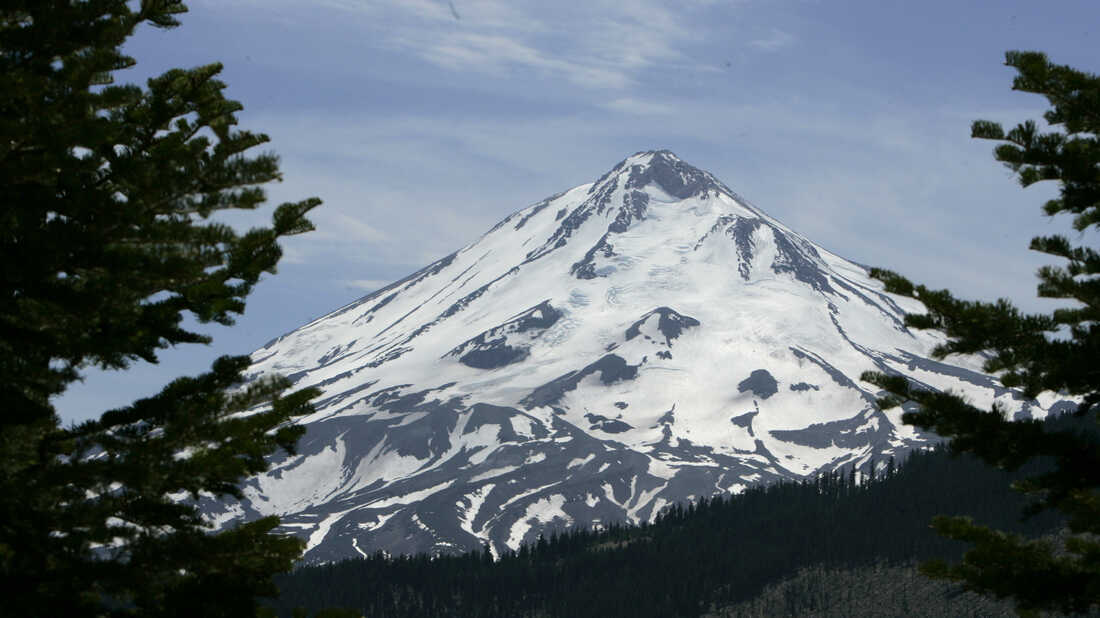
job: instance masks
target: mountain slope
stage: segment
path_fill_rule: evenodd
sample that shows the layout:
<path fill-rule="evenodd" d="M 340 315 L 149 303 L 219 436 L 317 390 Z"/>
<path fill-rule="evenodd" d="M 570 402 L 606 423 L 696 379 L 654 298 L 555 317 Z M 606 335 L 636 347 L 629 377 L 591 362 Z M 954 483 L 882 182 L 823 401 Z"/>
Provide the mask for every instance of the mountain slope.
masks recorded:
<path fill-rule="evenodd" d="M 373 552 L 461 552 L 488 543 L 494 551 L 515 547 L 550 529 L 652 519 L 666 504 L 890 457 L 929 440 L 900 422 L 900 410 L 881 412 L 859 374 L 869 369 L 901 373 L 930 388 L 959 390 L 983 407 L 997 400 L 1012 414 L 1044 416 L 1046 411 L 978 371 L 976 359 L 930 360 L 929 351 L 940 341 L 934 334 L 906 330 L 901 317 L 921 307 L 911 300 L 890 295 L 859 266 L 821 248 L 740 198 L 711 175 L 688 165 L 667 150 L 634 154 L 598 179 L 513 213 L 475 242 L 427 267 L 270 343 L 253 354 L 252 375 L 279 372 L 324 391 L 297 456 L 278 459 L 268 473 L 247 482 L 243 507 L 228 511 L 206 505 L 216 522 L 279 513 L 287 530 L 308 540 L 307 561 L 324 561 Z"/>

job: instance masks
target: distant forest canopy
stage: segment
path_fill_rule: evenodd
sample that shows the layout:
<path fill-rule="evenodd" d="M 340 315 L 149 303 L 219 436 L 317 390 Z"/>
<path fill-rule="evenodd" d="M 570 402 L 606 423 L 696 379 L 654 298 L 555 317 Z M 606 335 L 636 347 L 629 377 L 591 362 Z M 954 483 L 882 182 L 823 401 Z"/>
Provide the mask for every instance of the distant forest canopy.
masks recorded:
<path fill-rule="evenodd" d="M 943 445 L 931 450 L 913 452 L 899 467 L 883 461 L 876 476 L 860 479 L 853 469 L 835 471 L 810 480 L 750 488 L 739 495 L 719 496 L 669 507 L 651 524 L 611 526 L 603 530 L 574 529 L 525 545 L 495 561 L 487 550 L 456 556 L 376 556 L 320 566 L 303 567 L 276 580 L 282 595 L 271 605 L 279 616 L 292 616 L 293 609 L 345 608 L 367 617 L 462 616 L 492 617 L 539 616 L 613 616 L 652 617 L 720 615 L 726 607 L 735 615 L 752 607 L 762 593 L 786 582 L 782 595 L 821 595 L 812 584 L 814 574 L 833 570 L 870 575 L 884 568 L 907 568 L 916 561 L 938 558 L 958 560 L 967 545 L 939 536 L 928 523 L 937 514 L 968 515 L 981 524 L 1034 537 L 1054 533 L 1063 525 L 1056 512 L 1046 511 L 1024 518 L 1028 499 L 1009 488 L 1012 481 L 1039 473 L 1046 464 L 1037 460 L 1012 473 L 987 466 L 969 455 L 954 455 Z M 1065 415 L 1046 421 L 1051 430 L 1077 426 L 1095 432 L 1092 420 Z M 949 605 L 960 591 L 947 583 L 929 587 L 947 594 L 944 607 L 966 608 Z M 810 596 L 790 603 L 816 602 Z M 924 607 L 935 613 L 940 604 Z M 910 599 L 899 593 L 890 598 Z"/>

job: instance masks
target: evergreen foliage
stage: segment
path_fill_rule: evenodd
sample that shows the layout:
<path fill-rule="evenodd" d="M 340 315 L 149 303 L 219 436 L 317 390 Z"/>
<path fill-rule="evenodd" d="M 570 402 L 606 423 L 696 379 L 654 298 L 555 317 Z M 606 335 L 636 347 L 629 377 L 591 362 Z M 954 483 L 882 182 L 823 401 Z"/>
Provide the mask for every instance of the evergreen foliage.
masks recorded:
<path fill-rule="evenodd" d="M 571 528 L 488 562 L 481 551 L 458 556 L 378 556 L 332 564 L 304 567 L 276 579 L 281 592 L 275 608 L 280 616 L 292 616 L 292 608 L 352 607 L 368 617 L 615 617 L 695 617 L 750 601 L 768 587 L 796 575 L 800 569 L 874 569 L 930 558 L 958 558 L 965 545 L 938 535 L 927 526 L 930 516 L 944 512 L 968 515 L 985 524 L 1031 536 L 1047 533 L 1062 525 L 1051 512 L 1022 521 L 1018 514 L 1026 500 L 1008 487 L 1012 479 L 1039 472 L 1043 463 L 1035 461 L 1014 475 L 990 467 L 969 456 L 955 457 L 942 450 L 913 453 L 900 468 L 886 464 L 874 479 L 840 470 L 801 482 L 786 482 L 666 508 L 654 522 L 634 526 L 612 525 L 601 531 Z M 884 611 L 868 615 L 899 615 L 880 605 Z M 1076 419 L 1054 421 L 1074 426 Z"/>
<path fill-rule="evenodd" d="M 1063 542 L 1028 540 L 960 518 L 938 517 L 933 525 L 943 535 L 974 544 L 960 564 L 933 562 L 923 567 L 927 574 L 964 583 L 970 590 L 1013 599 L 1022 614 L 1045 610 L 1084 612 L 1100 601 L 1100 446 L 1091 434 L 1072 431 L 1047 431 L 1039 421 L 1007 421 L 1001 409 L 981 410 L 955 395 L 916 389 L 902 377 L 869 372 L 862 377 L 890 393 L 880 403 L 884 408 L 910 401 L 919 404 L 919 411 L 907 413 L 902 419 L 950 439 L 954 450 L 972 453 L 993 464 L 1012 469 L 1037 456 L 1052 458 L 1057 464 L 1048 472 L 1018 482 L 1016 487 L 1035 499 L 1034 509 L 1056 509 L 1066 515 L 1071 533 Z M 1048 390 L 1082 399 L 1076 414 L 1096 422 L 1100 392 L 1100 254 L 1092 247 L 1076 246 L 1065 236 L 1034 237 L 1029 248 L 1066 260 L 1064 266 L 1045 266 L 1039 270 L 1038 296 L 1071 301 L 1073 305 L 1047 314 L 1025 315 L 1005 299 L 992 303 L 958 300 L 949 292 L 915 285 L 894 272 L 876 269 L 871 274 L 885 282 L 888 291 L 918 298 L 929 312 L 905 318 L 909 327 L 941 329 L 950 339 L 934 352 L 939 358 L 955 353 L 986 353 L 985 371 L 998 372 L 1004 385 L 1022 388 L 1029 397 Z M 1005 63 L 1018 71 L 1012 89 L 1044 95 L 1052 107 L 1043 117 L 1056 130 L 1045 133 L 1031 120 L 1006 131 L 997 123 L 983 120 L 973 122 L 972 137 L 997 141 L 993 156 L 1014 172 L 1023 188 L 1044 180 L 1058 181 L 1060 194 L 1042 207 L 1046 215 L 1073 214 L 1073 228 L 1083 233 L 1100 225 L 1100 76 L 1052 63 L 1041 52 L 1007 52 Z"/>
<path fill-rule="evenodd" d="M 837 618 L 899 616 L 910 618 L 975 618 L 1010 617 L 1015 614 L 1011 602 L 993 599 L 970 592 L 960 593 L 953 584 L 923 577 L 915 566 L 877 564 L 859 568 L 838 568 L 819 565 L 801 570 L 794 576 L 769 586 L 751 600 L 717 609 L 704 618 L 770 618 L 779 617 L 818 618 Z"/>
<path fill-rule="evenodd" d="M 49 401 L 80 377 L 83 366 L 123 369 L 137 359 L 155 362 L 157 351 L 181 343 L 206 343 L 210 338 L 182 326 L 185 312 L 201 322 L 231 324 L 263 272 L 273 273 L 280 257 L 279 238 L 313 229 L 304 214 L 320 202 L 315 198 L 276 207 L 272 225 L 240 233 L 215 218 L 224 211 L 258 208 L 266 200 L 262 184 L 281 179 L 274 154 L 246 155 L 269 138 L 235 128 L 239 103 L 225 98 L 217 64 L 169 71 L 142 86 L 113 84 L 112 75 L 136 63 L 119 49 L 141 24 L 173 29 L 186 8 L 180 0 L 11 0 L 0 8 L 0 180 L 0 533 L 0 578 L 8 591 L 0 613 L 22 616 L 139 615 L 158 616 L 254 615 L 257 595 L 274 593 L 270 575 L 289 569 L 302 550 L 299 540 L 270 534 L 278 521 L 271 517 L 212 535 L 191 501 L 202 497 L 240 498 L 239 479 L 266 469 L 265 456 L 279 448 L 292 450 L 302 430 L 284 421 L 310 411 L 311 389 L 283 395 L 290 383 L 279 377 L 244 384 L 248 357 L 223 357 L 204 375 L 176 380 L 159 394 L 75 427 L 64 428 Z"/>

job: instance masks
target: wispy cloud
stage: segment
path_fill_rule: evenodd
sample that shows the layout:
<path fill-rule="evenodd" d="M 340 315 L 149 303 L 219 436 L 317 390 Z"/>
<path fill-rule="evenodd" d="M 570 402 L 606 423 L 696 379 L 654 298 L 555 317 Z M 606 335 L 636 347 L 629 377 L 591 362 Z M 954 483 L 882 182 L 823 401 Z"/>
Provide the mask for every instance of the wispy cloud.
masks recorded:
<path fill-rule="evenodd" d="M 383 279 L 356 279 L 352 280 L 343 280 L 344 286 L 354 289 L 368 291 L 373 291 L 391 283 L 391 281 Z"/>
<path fill-rule="evenodd" d="M 407 37 L 401 43 L 414 50 L 426 60 L 442 67 L 457 70 L 475 70 L 499 74 L 512 69 L 529 69 L 548 75 L 562 77 L 574 84 L 585 87 L 619 89 L 627 87 L 632 81 L 628 71 L 614 63 L 585 61 L 574 57 L 546 52 L 518 37 L 500 33 L 454 32 L 436 40 L 428 41 L 419 36 Z"/>
<path fill-rule="evenodd" d="M 767 52 L 773 52 L 791 46 L 796 40 L 792 34 L 778 29 L 773 28 L 768 34 L 762 37 L 751 40 L 748 44 L 750 47 Z"/>
<path fill-rule="evenodd" d="M 673 113 L 676 109 L 673 105 L 627 97 L 621 97 L 602 105 L 602 107 L 610 110 L 629 114 L 640 115 L 664 115 Z"/>
<path fill-rule="evenodd" d="M 454 5 L 463 18 L 442 28 L 425 28 L 419 23 L 392 33 L 387 40 L 435 64 L 449 68 L 500 73 L 505 70 L 531 70 L 550 78 L 561 78 L 574 85 L 592 89 L 624 89 L 633 84 L 638 71 L 679 57 L 678 47 L 690 31 L 682 24 L 678 15 L 659 4 L 649 1 L 617 4 L 595 2 L 585 7 L 574 6 L 566 10 L 557 5 L 548 11 L 545 4 L 519 3 L 483 0 L 478 2 L 461 2 Z M 406 5 L 402 2 L 397 5 L 403 11 L 415 11 L 420 4 Z M 420 10 L 418 14 L 426 17 L 430 11 Z M 443 6 L 449 16 L 450 6 Z"/>
<path fill-rule="evenodd" d="M 319 228 L 312 234 L 312 240 L 320 242 L 329 242 L 337 239 L 343 242 L 368 243 L 376 243 L 383 242 L 387 239 L 387 235 L 366 222 L 361 218 L 333 209 L 321 209 L 312 217 Z"/>
<path fill-rule="evenodd" d="M 699 41 L 699 29 L 692 26 L 682 4 L 651 0 L 594 0 L 583 3 L 552 3 L 518 0 L 321 0 L 316 4 L 339 11 L 371 31 L 371 44 L 397 51 L 410 53 L 429 63 L 452 70 L 500 74 L 510 71 L 530 71 L 544 79 L 560 79 L 574 86 L 603 90 L 623 90 L 634 84 L 640 71 L 681 59 L 683 45 Z M 275 0 L 285 12 L 299 9 Z"/>
<path fill-rule="evenodd" d="M 653 75 L 674 76 L 681 82 L 718 70 L 714 53 L 729 54 L 731 45 L 753 54 L 772 52 L 794 44 L 795 38 L 787 29 L 771 28 L 749 14 L 749 0 L 587 0 L 582 3 L 548 3 L 535 0 L 316 0 L 307 6 L 291 0 L 234 0 L 227 4 L 263 7 L 266 18 L 283 23 L 316 23 L 359 54 L 377 50 L 408 60 L 416 60 L 477 80 L 483 77 L 529 80 L 583 96 L 588 90 L 591 102 L 654 88 Z M 225 0 L 192 0 L 218 11 Z M 281 67 L 297 60 L 280 57 Z M 333 42 L 325 42 L 326 49 L 339 50 Z"/>

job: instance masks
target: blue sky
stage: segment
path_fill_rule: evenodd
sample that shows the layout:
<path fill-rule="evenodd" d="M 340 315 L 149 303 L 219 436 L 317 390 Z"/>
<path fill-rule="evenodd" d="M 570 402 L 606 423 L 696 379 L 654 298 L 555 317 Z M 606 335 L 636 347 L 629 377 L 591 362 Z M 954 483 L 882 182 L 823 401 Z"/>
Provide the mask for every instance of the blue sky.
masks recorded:
<path fill-rule="evenodd" d="M 1055 61 L 1097 73 L 1100 7 L 1092 0 L 1041 3 L 1020 1 L 754 0 L 598 0 L 547 2 L 512 0 L 191 0 L 181 27 L 170 31 L 141 30 L 126 49 L 139 63 L 116 79 L 139 82 L 168 68 L 223 62 L 228 96 L 244 103 L 240 126 L 270 134 L 285 180 L 268 188 L 271 205 L 315 195 L 326 201 L 313 217 L 318 231 L 287 240 L 279 274 L 261 281 L 236 327 L 202 327 L 215 337 L 211 346 L 186 346 L 163 352 L 159 365 L 139 364 L 125 372 L 87 371 L 87 378 L 55 402 L 65 421 L 85 419 L 157 391 L 174 377 L 202 372 L 217 355 L 249 353 L 269 340 L 467 244 L 509 213 L 567 188 L 591 181 L 634 151 L 665 148 L 715 175 L 748 200 L 828 249 L 864 264 L 886 266 L 927 284 L 986 300 L 1006 295 L 1030 310 L 1050 307 L 1034 298 L 1034 270 L 1049 260 L 1025 250 L 1031 236 L 1068 230 L 1065 221 L 1043 217 L 1038 208 L 1056 189 L 1044 185 L 1022 190 L 990 154 L 993 144 L 969 139 L 969 122 L 980 117 L 1010 123 L 1039 117 L 1046 105 L 1041 97 L 1009 90 L 1014 71 L 1002 65 L 1004 50 L 1044 50 Z"/>

